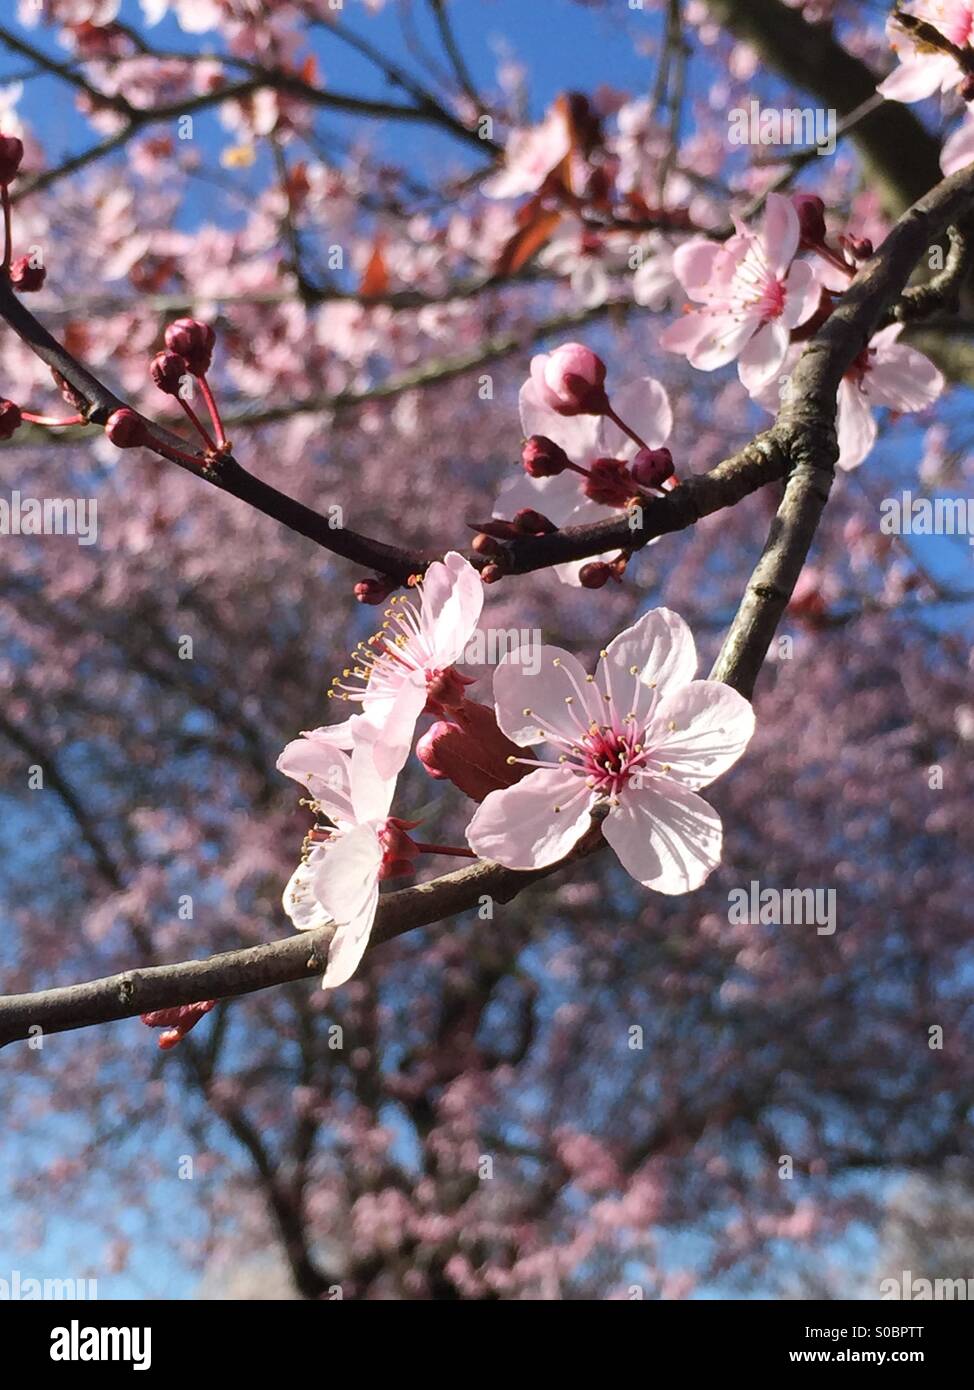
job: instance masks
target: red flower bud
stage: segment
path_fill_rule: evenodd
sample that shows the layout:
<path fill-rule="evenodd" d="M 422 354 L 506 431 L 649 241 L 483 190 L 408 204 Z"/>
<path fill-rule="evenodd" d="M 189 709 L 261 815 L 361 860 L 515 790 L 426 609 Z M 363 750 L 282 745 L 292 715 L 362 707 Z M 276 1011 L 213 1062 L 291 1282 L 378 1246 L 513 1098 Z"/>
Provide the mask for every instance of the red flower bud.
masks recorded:
<path fill-rule="evenodd" d="M 840 238 L 840 243 L 853 259 L 859 261 L 868 260 L 873 254 L 874 248 L 871 239 L 847 234 L 843 234 Z"/>
<path fill-rule="evenodd" d="M 413 862 L 418 852 L 408 833 L 419 822 L 403 820 L 395 817 L 389 817 L 379 835 L 383 848 L 383 858 L 379 873 L 380 880 L 413 874 L 414 870 Z"/>
<path fill-rule="evenodd" d="M 438 780 L 448 779 L 474 800 L 481 801 L 492 791 L 512 785 L 532 770 L 522 762 L 508 763 L 509 758 L 531 757 L 505 736 L 497 724 L 493 710 L 478 702 L 466 701 L 450 722 L 440 721 L 434 724 L 416 744 L 417 756 L 429 775 Z"/>
<path fill-rule="evenodd" d="M 10 278 L 12 285 L 22 293 L 33 292 L 41 289 L 46 279 L 46 268 L 42 265 L 33 264 L 28 256 L 22 256 L 13 262 L 10 268 Z"/>
<path fill-rule="evenodd" d="M 805 248 L 812 248 L 820 246 L 824 243 L 826 235 L 825 204 L 820 196 L 809 193 L 793 194 L 792 201 L 798 215 L 800 231 L 800 245 Z"/>
<path fill-rule="evenodd" d="M 558 529 L 552 521 L 537 510 L 530 508 L 523 508 L 514 514 L 513 523 L 518 532 L 531 535 L 550 534 Z"/>
<path fill-rule="evenodd" d="M 177 1045 L 188 1032 L 210 1011 L 215 1007 L 216 1000 L 207 1000 L 141 1014 L 141 1021 L 150 1027 L 165 1028 L 158 1040 L 159 1049 L 168 1050 Z"/>
<path fill-rule="evenodd" d="M 0 134 L 0 184 L 7 185 L 11 182 L 18 172 L 24 153 L 23 142 L 16 136 Z"/>
<path fill-rule="evenodd" d="M 590 475 L 584 485 L 585 496 L 602 505 L 624 507 L 634 491 L 633 480 L 625 461 L 611 458 L 598 458 L 590 466 Z"/>
<path fill-rule="evenodd" d="M 630 465 L 633 478 L 644 487 L 659 488 L 663 482 L 673 475 L 674 467 L 671 453 L 668 448 L 663 447 L 656 449 L 640 449 Z"/>
<path fill-rule="evenodd" d="M 185 358 L 171 351 L 162 351 L 154 357 L 150 365 L 150 376 L 157 387 L 165 393 L 174 396 L 179 396 L 181 386 L 187 376 L 192 374 Z"/>
<path fill-rule="evenodd" d="M 474 538 L 472 542 L 472 548 L 477 554 L 496 557 L 503 553 L 503 548 L 497 540 L 481 531 Z"/>
<path fill-rule="evenodd" d="M 144 420 L 131 409 L 121 408 L 111 415 L 105 425 L 105 431 L 109 439 L 116 447 L 124 449 L 141 446 L 148 441 L 148 429 Z"/>
<path fill-rule="evenodd" d="M 534 435 L 524 441 L 522 448 L 522 464 L 526 473 L 533 477 L 538 478 L 558 475 L 568 467 L 570 461 L 564 450 L 546 436 Z"/>
<path fill-rule="evenodd" d="M 386 599 L 396 586 L 392 580 L 379 576 L 375 576 L 356 583 L 353 590 L 354 596 L 358 602 L 369 605 L 378 605 Z"/>
<path fill-rule="evenodd" d="M 583 566 L 579 574 L 579 579 L 581 586 L 590 589 L 598 589 L 604 586 L 613 575 L 613 570 L 608 563 L 600 561 L 594 561 Z"/>
<path fill-rule="evenodd" d="M 181 318 L 168 325 L 165 331 L 165 343 L 169 351 L 184 358 L 193 374 L 199 376 L 205 374 L 209 368 L 215 343 L 215 333 L 211 326 L 201 321 L 190 318 Z"/>
<path fill-rule="evenodd" d="M 0 403 L 0 439 L 8 439 L 12 436 L 22 423 L 22 414 L 21 409 L 16 403 L 4 398 Z"/>
<path fill-rule="evenodd" d="M 491 584 L 496 582 L 502 577 L 503 573 L 501 567 L 493 563 L 488 563 L 481 571 L 481 579 L 484 584 Z"/>

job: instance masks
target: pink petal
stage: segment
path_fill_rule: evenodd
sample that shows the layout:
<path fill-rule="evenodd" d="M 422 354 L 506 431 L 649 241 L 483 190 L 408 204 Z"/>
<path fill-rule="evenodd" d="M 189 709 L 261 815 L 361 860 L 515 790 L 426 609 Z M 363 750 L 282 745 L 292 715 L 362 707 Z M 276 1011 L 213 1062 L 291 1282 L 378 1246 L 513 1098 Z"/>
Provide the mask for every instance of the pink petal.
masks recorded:
<path fill-rule="evenodd" d="M 961 126 L 945 141 L 941 153 L 941 169 L 946 177 L 974 162 L 974 119 L 969 115 Z"/>
<path fill-rule="evenodd" d="M 596 685 L 605 689 L 607 676 L 603 668 L 607 666 L 615 713 L 620 716 L 633 711 L 639 721 L 645 720 L 656 701 L 669 689 L 681 687 L 692 681 L 696 671 L 697 656 L 691 631 L 680 615 L 666 608 L 657 608 L 646 613 L 634 624 L 621 633 L 609 644 L 596 677 Z"/>
<path fill-rule="evenodd" d="M 286 886 L 282 898 L 284 910 L 297 930 L 314 930 L 331 922 L 331 917 L 313 892 L 312 885 L 315 872 L 323 854 L 324 846 L 317 846 L 311 850 L 307 861 L 299 863 Z"/>
<path fill-rule="evenodd" d="M 325 853 L 316 868 L 313 881 L 313 890 L 322 905 L 339 924 L 330 945 L 327 969 L 323 978 L 323 988 L 331 988 L 343 983 L 353 974 L 363 955 L 372 927 L 378 902 L 378 876 L 382 861 L 383 853 L 374 824 L 359 825 L 324 846 Z"/>
<path fill-rule="evenodd" d="M 812 265 L 805 261 L 795 261 L 785 280 L 786 303 L 780 320 L 788 330 L 803 323 L 815 313 L 819 306 L 821 297 L 819 280 Z M 846 288 L 848 284 L 847 278 L 841 288 Z"/>
<path fill-rule="evenodd" d="M 705 300 L 712 290 L 716 263 L 726 249 L 719 243 L 704 239 L 695 239 L 682 244 L 674 253 L 672 261 L 673 270 L 688 295 L 695 300 Z"/>
<path fill-rule="evenodd" d="M 569 741 L 577 739 L 591 721 L 601 717 L 598 694 L 582 666 L 571 653 L 553 646 L 535 646 L 525 651 L 523 661 L 517 652 L 506 654 L 495 670 L 493 686 L 497 719 L 502 730 L 514 742 L 523 748 L 549 739 L 549 730 Z"/>
<path fill-rule="evenodd" d="M 568 770 L 542 768 L 510 787 L 490 793 L 480 806 L 467 828 L 467 841 L 478 856 L 521 870 L 544 867 L 558 862 L 565 857 L 590 825 L 589 811 L 594 799 L 581 774 Z"/>
<path fill-rule="evenodd" d="M 350 821 L 353 817 L 350 795 L 350 759 L 342 750 L 314 737 L 303 737 L 288 743 L 276 762 L 277 769 L 309 790 L 314 799 L 320 802 L 330 818 L 336 821 Z"/>
<path fill-rule="evenodd" d="M 417 721 L 425 706 L 427 698 L 425 680 L 414 674 L 405 680 L 391 701 L 383 701 L 383 719 L 374 721 L 369 717 L 373 732 L 371 740 L 376 771 L 381 779 L 395 779 L 408 757 Z"/>
<path fill-rule="evenodd" d="M 754 335 L 741 352 L 738 362 L 739 379 L 751 395 L 776 378 L 784 361 L 789 342 L 789 331 L 779 319 L 764 324 Z"/>
<path fill-rule="evenodd" d="M 738 356 L 760 325 L 760 320 L 755 317 L 740 318 L 736 315 L 727 313 L 702 316 L 709 322 L 710 331 L 702 337 L 688 354 L 688 361 L 699 370 L 710 371 L 727 364 Z"/>
<path fill-rule="evenodd" d="M 665 763 L 668 768 L 666 777 L 692 789 L 702 788 L 729 769 L 740 758 L 754 732 L 755 716 L 750 702 L 727 684 L 709 680 L 695 680 L 663 698 L 645 735 L 645 743 L 654 747 L 654 763 Z"/>
<path fill-rule="evenodd" d="M 720 817 L 707 802 L 685 787 L 658 779 L 640 790 L 625 792 L 603 822 L 603 834 L 627 871 L 647 888 L 669 895 L 686 893 L 700 886 L 720 861 L 722 846 L 722 829 Z"/>
<path fill-rule="evenodd" d="M 863 383 L 863 389 L 870 402 L 903 412 L 921 411 L 938 399 L 944 388 L 944 377 L 932 362 L 920 352 L 904 345 L 894 344 L 879 352 Z"/>
<path fill-rule="evenodd" d="M 535 479 L 524 473 L 517 474 L 502 486 L 493 510 L 493 515 L 510 519 L 519 509 L 530 508 L 538 510 L 558 526 L 565 524 L 584 496 L 581 489 L 582 478 L 574 472 L 567 471 L 551 477 Z"/>
<path fill-rule="evenodd" d="M 683 315 L 663 330 L 658 339 L 659 345 L 666 350 L 688 356 L 697 350 L 700 344 L 713 333 L 713 317 L 709 314 L 695 311 Z"/>
<path fill-rule="evenodd" d="M 908 103 L 924 100 L 949 84 L 954 72 L 960 77 L 960 69 L 949 56 L 926 53 L 915 53 L 901 59 L 900 66 L 877 86 L 877 91 L 887 99 Z"/>
<path fill-rule="evenodd" d="M 783 278 L 797 251 L 800 237 L 800 227 L 797 213 L 791 199 L 780 194 L 770 193 L 767 199 L 762 232 L 762 241 L 766 257 L 774 274 L 779 278 Z"/>
<path fill-rule="evenodd" d="M 434 666 L 446 667 L 457 661 L 476 628 L 483 605 L 483 584 L 477 571 L 459 552 L 448 552 L 443 562 L 435 562 L 429 566 L 423 582 L 420 626 L 426 637 Z"/>

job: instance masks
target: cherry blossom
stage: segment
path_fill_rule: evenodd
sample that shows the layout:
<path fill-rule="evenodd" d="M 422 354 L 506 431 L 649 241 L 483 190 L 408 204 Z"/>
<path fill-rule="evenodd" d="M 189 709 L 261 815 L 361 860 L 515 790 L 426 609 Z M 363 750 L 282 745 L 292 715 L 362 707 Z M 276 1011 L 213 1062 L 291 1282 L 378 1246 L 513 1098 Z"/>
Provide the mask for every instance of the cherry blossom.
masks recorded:
<path fill-rule="evenodd" d="M 689 627 L 675 612 L 662 608 L 650 611 L 613 640 L 603 652 L 595 676 L 588 676 L 574 655 L 555 647 L 542 648 L 540 672 L 532 676 L 508 655 L 496 669 L 494 689 L 498 725 L 513 742 L 523 747 L 546 741 L 558 750 L 557 757 L 512 786 L 488 795 L 468 826 L 467 841 L 479 855 L 521 871 L 551 865 L 564 858 L 590 827 L 593 809 L 605 808 L 602 832 L 628 872 L 646 887 L 671 895 L 697 889 L 721 859 L 721 817 L 696 793 L 732 766 L 745 750 L 755 727 L 752 706 L 736 691 L 720 682 L 694 679 L 698 659 Z"/>
<path fill-rule="evenodd" d="M 561 105 L 557 104 L 550 109 L 541 125 L 517 129 L 510 134 L 506 146 L 503 167 L 481 182 L 481 190 L 488 198 L 501 199 L 514 198 L 537 191 L 551 172 L 567 157 L 571 149 L 571 135 L 565 111 Z"/>
<path fill-rule="evenodd" d="M 887 37 L 899 60 L 899 65 L 876 89 L 889 99 L 910 103 L 922 100 L 938 92 L 948 92 L 959 86 L 965 77 L 962 67 L 951 53 L 941 51 L 907 32 L 890 16 L 886 27 Z M 913 0 L 898 7 L 903 11 L 930 24 L 950 43 L 961 49 L 970 48 L 974 23 L 974 3 L 970 0 Z"/>
<path fill-rule="evenodd" d="M 865 460 L 875 444 L 878 432 L 874 409 L 885 407 L 900 413 L 918 412 L 931 405 L 942 393 L 945 383 L 940 370 L 919 351 L 897 342 L 904 325 L 894 323 L 876 334 L 842 379 L 838 391 L 836 420 L 839 448 L 838 466 L 845 470 L 855 469 Z M 790 351 L 783 369 L 785 373 L 780 382 L 770 383 L 753 397 L 773 414 L 780 408 L 783 390 L 787 394 L 789 372 L 802 352 L 801 345 L 795 345 Z"/>
<path fill-rule="evenodd" d="M 564 416 L 545 403 L 532 362 L 532 377 L 522 386 L 519 396 L 520 424 L 524 437 L 541 436 L 556 443 L 576 466 L 588 467 L 598 458 L 634 459 L 641 446 L 605 416 L 584 415 Z M 572 470 L 547 477 L 530 477 L 524 472 L 502 487 L 493 510 L 496 516 L 511 516 L 523 508 L 536 509 L 558 526 L 581 525 L 617 515 L 619 509 L 591 500 L 584 491 L 585 479 Z M 670 435 L 673 419 L 671 405 L 664 387 L 654 378 L 646 377 L 623 384 L 612 396 L 615 411 L 651 449 L 661 447 Z M 587 561 L 574 561 L 556 566 L 554 571 L 563 584 L 580 586 L 580 573 Z"/>
<path fill-rule="evenodd" d="M 388 778 L 397 774 L 407 758 L 415 725 L 424 708 L 435 714 L 462 702 L 465 679 L 454 669 L 478 626 L 483 603 L 483 585 L 477 572 L 459 552 L 450 551 L 442 561 L 433 562 L 414 588 L 419 596 L 419 607 L 409 599 L 393 596 L 381 628 L 352 652 L 352 665 L 332 681 L 329 697 L 362 704 L 362 715 L 315 731 L 315 737 L 346 749 L 353 746 L 355 719 L 364 718 L 375 732 L 374 753 L 379 771 Z"/>
<path fill-rule="evenodd" d="M 277 769 L 309 790 L 314 814 L 327 817 L 334 827 L 323 841 L 313 843 L 292 875 L 283 893 L 283 906 L 297 930 L 311 930 L 334 922 L 338 924 L 329 946 L 328 963 L 321 985 L 327 989 L 345 983 L 356 970 L 367 945 L 378 903 L 379 883 L 387 853 L 390 832 L 398 827 L 388 819 L 396 778 L 379 776 L 368 740 L 358 741 L 351 754 L 309 734 L 288 744 L 277 761 Z"/>
<path fill-rule="evenodd" d="M 750 392 L 759 389 L 777 373 L 788 349 L 790 330 L 808 319 L 818 306 L 820 291 L 811 265 L 794 259 L 800 244 L 799 218 L 790 200 L 776 193 L 768 197 L 761 233 L 755 233 L 736 220 L 737 232 L 726 244 L 695 238 L 679 247 L 673 257 L 673 267 L 689 297 L 702 305 L 665 329 L 659 340 L 662 347 L 685 355 L 693 366 L 709 372 L 737 358 L 740 380 Z"/>
<path fill-rule="evenodd" d="M 940 165 L 945 176 L 951 175 L 974 161 L 974 116 L 969 114 L 965 119 L 944 143 L 941 152 Z"/>

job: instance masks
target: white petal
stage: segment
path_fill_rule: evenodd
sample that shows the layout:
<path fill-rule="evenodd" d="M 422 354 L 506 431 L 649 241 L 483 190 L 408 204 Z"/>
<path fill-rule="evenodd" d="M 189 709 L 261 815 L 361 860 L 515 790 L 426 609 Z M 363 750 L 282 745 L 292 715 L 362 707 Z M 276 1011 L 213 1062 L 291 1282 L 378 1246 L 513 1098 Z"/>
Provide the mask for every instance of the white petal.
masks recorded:
<path fill-rule="evenodd" d="M 490 793 L 478 809 L 467 828 L 467 841 L 478 856 L 521 870 L 545 867 L 563 859 L 590 825 L 589 811 L 594 798 L 582 775 L 570 770 L 542 768 L 512 786 Z"/>
<path fill-rule="evenodd" d="M 599 421 L 597 417 L 585 415 L 561 416 L 544 405 L 541 400 L 535 383 L 529 379 L 522 387 L 519 394 L 519 406 L 522 435 L 526 438 L 532 435 L 541 435 L 550 439 L 561 447 L 573 462 L 585 466 L 598 456 L 597 438 Z"/>
<path fill-rule="evenodd" d="M 604 836 L 628 872 L 646 887 L 665 894 L 683 894 L 700 886 L 721 860 L 722 828 L 720 818 L 710 805 L 687 788 L 659 779 L 641 790 L 624 792 L 618 805 L 611 809 L 602 826 Z"/>
<path fill-rule="evenodd" d="M 838 466 L 848 471 L 860 465 L 871 450 L 876 440 L 877 428 L 873 413 L 865 396 L 855 383 L 843 379 L 838 390 L 837 429 L 839 449 Z"/>
<path fill-rule="evenodd" d="M 312 882 L 317 865 L 321 858 L 324 846 L 316 846 L 310 853 L 307 862 L 303 861 L 296 867 L 283 893 L 282 900 L 284 910 L 297 930 L 313 930 L 329 924 L 332 918 L 313 892 Z"/>
<path fill-rule="evenodd" d="M 667 777 L 695 790 L 704 787 L 731 767 L 743 753 L 754 731 L 755 717 L 750 702 L 728 685 L 718 681 L 698 680 L 673 691 L 661 701 L 645 734 L 645 743 L 654 747 L 653 763 L 665 763 L 668 768 Z"/>
<path fill-rule="evenodd" d="M 287 745 L 277 760 L 277 769 L 309 790 L 314 799 L 319 801 L 331 819 L 338 821 L 352 820 L 350 789 L 350 759 L 343 750 L 313 736 L 295 739 Z"/>
<path fill-rule="evenodd" d="M 752 395 L 778 376 L 789 345 L 789 332 L 780 319 L 763 324 L 746 345 L 740 355 L 738 362 L 739 377 L 746 390 Z"/>

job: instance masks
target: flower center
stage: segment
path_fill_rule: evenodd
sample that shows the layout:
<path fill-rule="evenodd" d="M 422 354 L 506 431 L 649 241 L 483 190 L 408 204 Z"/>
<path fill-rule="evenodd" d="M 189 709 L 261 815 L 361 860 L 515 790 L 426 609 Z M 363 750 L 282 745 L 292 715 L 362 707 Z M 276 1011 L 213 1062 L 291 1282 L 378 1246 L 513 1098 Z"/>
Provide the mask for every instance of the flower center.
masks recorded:
<path fill-rule="evenodd" d="M 636 732 L 621 733 L 610 726 L 604 726 L 593 730 L 582 739 L 583 767 L 594 784 L 595 789 L 614 795 L 627 784 L 632 774 L 632 763 L 641 756 L 636 747 Z"/>

